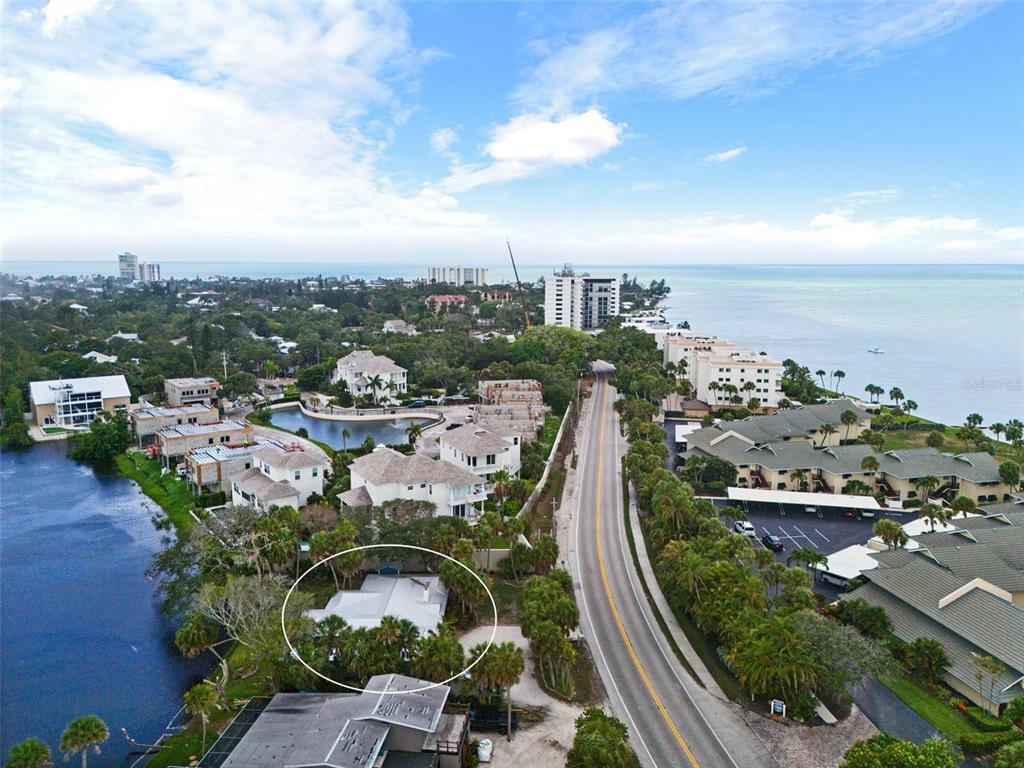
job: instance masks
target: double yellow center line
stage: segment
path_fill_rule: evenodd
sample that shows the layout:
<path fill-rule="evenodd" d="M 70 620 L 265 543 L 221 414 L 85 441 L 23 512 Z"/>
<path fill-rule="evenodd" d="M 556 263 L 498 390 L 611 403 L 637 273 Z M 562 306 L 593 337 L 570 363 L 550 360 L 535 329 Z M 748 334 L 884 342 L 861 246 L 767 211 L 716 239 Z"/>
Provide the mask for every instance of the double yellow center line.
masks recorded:
<path fill-rule="evenodd" d="M 605 565 L 601 534 L 601 502 L 602 498 L 605 438 L 607 421 L 603 415 L 608 384 L 602 386 L 600 406 L 594 412 L 601 420 L 598 454 L 597 485 L 595 500 L 595 532 L 600 575 L 609 604 L 617 627 L 629 654 L 651 697 L 668 726 L 672 734 L 684 752 L 692 768 L 700 768 L 699 764 L 685 740 L 680 733 L 655 689 L 628 636 L 613 596 Z"/>

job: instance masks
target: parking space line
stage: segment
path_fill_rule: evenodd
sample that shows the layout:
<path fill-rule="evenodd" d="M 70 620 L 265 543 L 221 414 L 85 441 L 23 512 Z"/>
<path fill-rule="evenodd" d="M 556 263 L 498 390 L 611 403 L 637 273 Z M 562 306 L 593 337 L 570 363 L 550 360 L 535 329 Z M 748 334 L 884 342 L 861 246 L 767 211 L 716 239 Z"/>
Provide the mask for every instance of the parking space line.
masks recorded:
<path fill-rule="evenodd" d="M 781 526 L 778 527 L 784 537 L 789 539 L 792 543 L 796 544 L 797 542 L 795 538 L 791 535 Z"/>
<path fill-rule="evenodd" d="M 817 529 L 815 527 L 814 531 L 827 543 L 831 542 L 830 541 L 828 537 L 827 537 Z"/>
<path fill-rule="evenodd" d="M 799 534 L 801 536 L 805 539 L 810 543 L 812 547 L 815 546 L 815 542 L 800 529 L 794 524 L 794 528 Z"/>

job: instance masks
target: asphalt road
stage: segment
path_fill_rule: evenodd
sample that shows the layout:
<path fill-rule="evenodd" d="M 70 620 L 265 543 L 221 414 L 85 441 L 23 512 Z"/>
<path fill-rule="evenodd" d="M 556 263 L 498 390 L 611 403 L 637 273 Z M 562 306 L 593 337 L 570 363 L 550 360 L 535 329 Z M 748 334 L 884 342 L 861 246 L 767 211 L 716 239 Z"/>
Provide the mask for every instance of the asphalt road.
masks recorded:
<path fill-rule="evenodd" d="M 581 613 L 581 627 L 609 696 L 614 714 L 628 726 L 633 746 L 644 766 L 698 768 L 743 768 L 776 765 L 739 715 L 736 706 L 719 700 L 694 683 L 673 654 L 656 623 L 638 581 L 625 533 L 620 458 L 624 443 L 618 437 L 618 417 L 613 408 L 615 389 L 600 374 L 588 403 L 590 413 L 582 440 L 570 539 L 569 557 Z"/>

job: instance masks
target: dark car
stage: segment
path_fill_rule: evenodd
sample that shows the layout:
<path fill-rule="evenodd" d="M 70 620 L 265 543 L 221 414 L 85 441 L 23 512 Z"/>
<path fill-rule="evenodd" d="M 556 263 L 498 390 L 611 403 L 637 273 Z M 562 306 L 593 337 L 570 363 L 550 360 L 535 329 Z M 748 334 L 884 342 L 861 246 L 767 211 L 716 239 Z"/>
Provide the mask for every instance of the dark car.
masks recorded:
<path fill-rule="evenodd" d="M 457 423 L 450 423 L 446 428 L 446 430 L 451 430 L 456 429 L 464 425 Z"/>
<path fill-rule="evenodd" d="M 761 541 L 764 546 L 770 550 L 778 552 L 784 550 L 784 546 L 782 540 L 777 536 L 769 534 L 766 534 L 761 537 Z"/>
<path fill-rule="evenodd" d="M 425 401 L 421 399 L 417 399 L 410 402 L 407 407 L 412 408 L 421 408 L 425 407 Z"/>

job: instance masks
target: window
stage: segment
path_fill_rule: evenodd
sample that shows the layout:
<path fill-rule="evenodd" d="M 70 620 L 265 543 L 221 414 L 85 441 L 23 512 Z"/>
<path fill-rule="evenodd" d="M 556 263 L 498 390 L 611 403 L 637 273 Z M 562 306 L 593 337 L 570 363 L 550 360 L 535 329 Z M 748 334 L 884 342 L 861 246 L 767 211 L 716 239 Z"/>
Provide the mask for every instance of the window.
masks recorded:
<path fill-rule="evenodd" d="M 295 470 L 294 473 L 294 480 L 296 480 L 297 481 L 301 479 L 301 470 Z"/>
<path fill-rule="evenodd" d="M 318 477 L 318 472 L 319 468 L 318 467 L 314 467 L 313 469 L 312 467 L 312 477 Z"/>
<path fill-rule="evenodd" d="M 208 444 L 212 445 L 214 443 L 214 439 L 212 438 L 208 438 Z"/>
<path fill-rule="evenodd" d="M 412 485 L 408 485 L 407 488 L 408 491 L 412 491 L 414 488 L 414 486 Z"/>
<path fill-rule="evenodd" d="M 496 454 L 488 454 L 486 457 L 486 465 L 494 465 L 496 462 Z"/>

